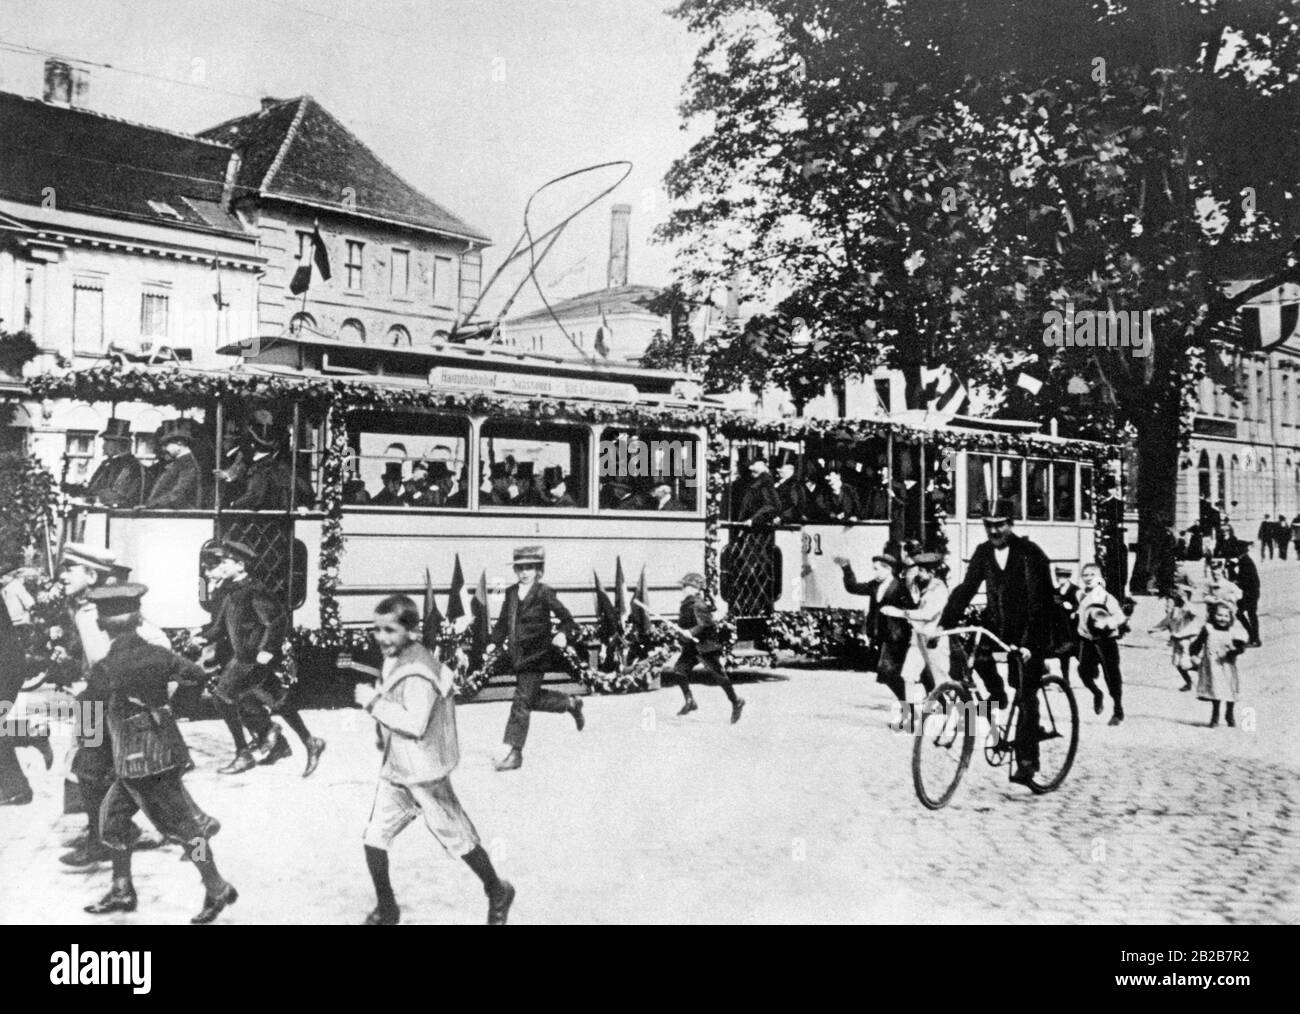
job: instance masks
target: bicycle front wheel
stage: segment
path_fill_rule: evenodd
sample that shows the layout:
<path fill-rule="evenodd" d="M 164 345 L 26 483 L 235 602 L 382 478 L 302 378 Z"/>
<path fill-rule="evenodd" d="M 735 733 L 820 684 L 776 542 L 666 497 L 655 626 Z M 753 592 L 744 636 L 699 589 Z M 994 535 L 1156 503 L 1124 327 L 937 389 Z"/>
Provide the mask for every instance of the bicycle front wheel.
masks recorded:
<path fill-rule="evenodd" d="M 1039 762 L 1038 771 L 1030 778 L 1029 786 L 1032 791 L 1040 794 L 1054 791 L 1063 783 L 1072 765 L 1077 751 L 1079 731 L 1078 709 L 1072 690 L 1061 677 L 1050 676 L 1042 679 L 1038 692 L 1039 713 L 1037 730 Z"/>
<path fill-rule="evenodd" d="M 950 801 L 969 763 L 973 751 L 975 735 L 975 719 L 972 693 L 965 685 L 948 681 L 931 692 L 920 707 L 920 715 L 912 730 L 914 741 L 912 768 L 914 787 L 919 800 L 928 809 L 940 809 Z"/>

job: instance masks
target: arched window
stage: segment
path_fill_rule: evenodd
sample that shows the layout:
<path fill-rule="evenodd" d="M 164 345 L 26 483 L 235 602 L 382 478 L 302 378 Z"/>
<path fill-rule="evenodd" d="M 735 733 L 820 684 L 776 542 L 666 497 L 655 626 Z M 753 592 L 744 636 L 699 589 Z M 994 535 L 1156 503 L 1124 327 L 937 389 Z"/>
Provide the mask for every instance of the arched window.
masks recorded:
<path fill-rule="evenodd" d="M 1215 468 L 1216 476 L 1217 500 L 1227 507 L 1229 503 L 1227 496 L 1225 462 L 1221 454 L 1217 456 Z"/>
<path fill-rule="evenodd" d="M 1228 498 L 1238 498 L 1242 492 L 1239 471 L 1239 460 L 1237 456 L 1233 455 L 1229 462 L 1227 489 Z"/>
<path fill-rule="evenodd" d="M 1211 471 L 1209 455 L 1207 451 L 1202 450 L 1198 463 L 1198 495 L 1203 498 L 1212 499 Z"/>
<path fill-rule="evenodd" d="M 1199 383 L 1199 407 L 1202 414 L 1213 415 L 1215 411 L 1215 393 L 1214 382 L 1207 376 L 1203 376 Z"/>
<path fill-rule="evenodd" d="M 365 342 L 366 338 L 366 334 L 364 326 L 360 321 L 354 318 L 349 318 L 343 322 L 339 332 L 340 339 L 353 342 Z"/>
<path fill-rule="evenodd" d="M 412 341 L 410 333 L 403 325 L 394 325 L 388 329 L 387 337 L 389 346 L 412 346 Z"/>
<path fill-rule="evenodd" d="M 294 313 L 289 322 L 289 330 L 291 335 L 297 335 L 301 333 L 303 329 L 316 330 L 316 321 L 311 315 L 304 312 Z"/>
<path fill-rule="evenodd" d="M 1291 391 L 1290 378 L 1289 374 L 1283 373 L 1280 379 L 1280 420 L 1283 425 L 1291 425 Z"/>

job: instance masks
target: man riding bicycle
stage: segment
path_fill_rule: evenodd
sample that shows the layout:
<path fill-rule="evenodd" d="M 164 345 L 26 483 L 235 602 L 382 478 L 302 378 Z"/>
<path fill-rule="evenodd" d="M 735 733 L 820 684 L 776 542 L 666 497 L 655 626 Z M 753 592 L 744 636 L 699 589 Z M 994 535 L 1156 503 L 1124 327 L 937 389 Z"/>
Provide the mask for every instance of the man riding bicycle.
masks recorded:
<path fill-rule="evenodd" d="M 976 548 L 961 583 L 953 588 L 939 623 L 943 629 L 961 626 L 964 613 L 981 584 L 985 586 L 987 598 L 983 625 L 1007 644 L 1018 650 L 1022 661 L 1019 716 L 1016 730 L 1016 769 L 1010 780 L 1026 785 L 1039 766 L 1037 737 L 1031 734 L 1039 725 L 1038 688 L 1045 671 L 1044 661 L 1050 649 L 1053 588 L 1048 556 L 1034 542 L 1013 533 L 1013 518 L 1019 513 L 1013 501 L 1002 499 L 987 505 L 982 515 L 988 540 Z M 994 660 L 988 650 L 977 650 L 973 665 L 998 708 L 1007 707 L 1007 694 Z"/>

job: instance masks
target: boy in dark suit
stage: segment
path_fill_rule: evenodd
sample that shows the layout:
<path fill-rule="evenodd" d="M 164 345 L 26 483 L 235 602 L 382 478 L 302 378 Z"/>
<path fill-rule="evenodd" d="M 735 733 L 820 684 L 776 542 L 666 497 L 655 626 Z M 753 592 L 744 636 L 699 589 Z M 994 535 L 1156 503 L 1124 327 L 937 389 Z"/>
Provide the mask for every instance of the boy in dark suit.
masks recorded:
<path fill-rule="evenodd" d="M 580 732 L 585 724 L 580 697 L 541 689 L 541 683 L 555 647 L 564 647 L 567 637 L 578 638 L 579 631 L 568 609 L 561 603 L 553 590 L 541 581 L 545 560 L 542 547 L 518 547 L 514 552 L 514 568 L 518 582 L 507 590 L 504 606 L 493 630 L 487 653 L 490 657 L 508 641 L 511 667 L 516 676 L 517 685 L 503 741 L 509 748 L 508 755 L 495 765 L 498 771 L 515 770 L 522 766 L 522 750 L 527 738 L 531 711 L 540 711 L 571 714 Z M 560 632 L 551 637 L 551 616 L 559 620 Z"/>
<path fill-rule="evenodd" d="M 892 555 L 881 553 L 872 558 L 874 577 L 866 582 L 859 582 L 848 558 L 836 557 L 834 562 L 842 568 L 845 590 L 851 594 L 868 596 L 868 603 L 863 628 L 868 641 L 868 670 L 875 669 L 877 682 L 887 686 L 901 704 L 906 701 L 906 690 L 902 675 L 903 664 L 912 640 L 911 626 L 906 619 L 883 615 L 880 610 L 884 605 L 909 610 L 914 604 L 904 584 L 899 578 L 901 562 Z"/>
<path fill-rule="evenodd" d="M 197 808 L 183 786 L 182 775 L 190 764 L 188 751 L 168 704 L 168 682 L 202 683 L 202 669 L 167 650 L 147 643 L 135 632 L 140 622 L 139 603 L 147 587 L 135 583 L 92 588 L 86 595 L 98 608 L 100 627 L 112 638 L 108 655 L 91 670 L 90 681 L 103 685 L 107 694 L 107 724 L 112 747 L 115 779 L 101 807 L 101 839 L 113 852 L 113 879 L 110 893 L 84 909 L 96 915 L 135 911 L 138 901 L 131 876 L 132 817 L 142 810 L 164 836 L 185 846 L 187 859 L 196 865 L 205 888 L 204 906 L 191 923 L 209 923 L 238 898 L 237 890 L 217 872 L 209 840 L 221 826 Z"/>
<path fill-rule="evenodd" d="M 169 459 L 154 484 L 145 505 L 149 509 L 195 510 L 201 507 L 202 483 L 201 471 L 193 452 L 193 440 L 187 419 L 178 419 L 165 422 L 158 440 Z"/>
<path fill-rule="evenodd" d="M 737 696 L 723 666 L 722 651 L 713 612 L 704 594 L 705 580 L 699 573 L 687 573 L 680 581 L 685 596 L 679 608 L 678 624 L 682 631 L 684 644 L 672 670 L 679 678 L 685 701 L 677 715 L 685 715 L 699 709 L 690 689 L 690 677 L 697 664 L 702 664 L 722 688 L 732 706 L 731 724 L 735 724 L 739 719 L 746 700 Z"/>

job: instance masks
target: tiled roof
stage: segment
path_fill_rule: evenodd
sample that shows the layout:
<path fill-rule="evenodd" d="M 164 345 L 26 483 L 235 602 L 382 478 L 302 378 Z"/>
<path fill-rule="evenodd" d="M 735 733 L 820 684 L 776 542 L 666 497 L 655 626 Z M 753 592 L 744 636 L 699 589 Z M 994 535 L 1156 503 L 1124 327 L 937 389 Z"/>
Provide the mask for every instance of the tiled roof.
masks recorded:
<path fill-rule="evenodd" d="M 503 324 L 510 325 L 552 321 L 552 310 L 556 316 L 585 317 L 602 311 L 607 315 L 619 313 L 647 313 L 646 303 L 660 294 L 662 288 L 653 286 L 630 284 L 624 286 L 602 289 L 582 294 L 551 304 L 551 312 L 544 307 L 506 320 Z"/>
<path fill-rule="evenodd" d="M 51 187 L 56 208 L 88 213 L 124 217 L 172 227 L 245 234 L 239 219 L 222 208 L 222 191 L 232 150 L 225 145 L 79 108 L 0 91 L 0 197 L 26 204 L 43 204 Z"/>
<path fill-rule="evenodd" d="M 344 213 L 404 224 L 421 229 L 489 242 L 488 236 L 412 187 L 309 95 L 281 101 L 268 100 L 263 109 L 204 130 L 198 135 L 234 146 L 242 156 L 238 181 L 244 188 L 265 196 L 332 207 Z M 346 187 L 355 195 L 355 208 L 343 204 Z"/>

